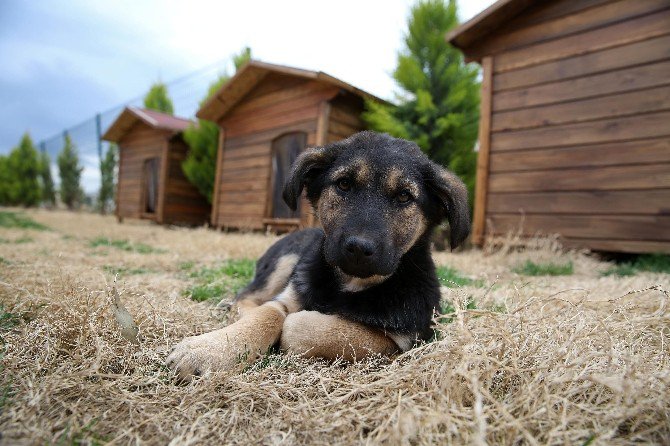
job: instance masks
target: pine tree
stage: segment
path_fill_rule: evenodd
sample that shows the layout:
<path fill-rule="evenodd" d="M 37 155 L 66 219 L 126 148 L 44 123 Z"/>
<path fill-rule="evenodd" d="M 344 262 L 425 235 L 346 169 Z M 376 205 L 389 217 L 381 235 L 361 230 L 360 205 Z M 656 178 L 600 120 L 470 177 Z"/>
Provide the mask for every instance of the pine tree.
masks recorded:
<path fill-rule="evenodd" d="M 64 146 L 57 159 L 60 179 L 60 197 L 62 202 L 71 210 L 82 203 L 84 195 L 80 185 L 81 174 L 84 168 L 80 166 L 77 150 L 72 141 L 69 135 L 66 134 Z"/>
<path fill-rule="evenodd" d="M 10 169 L 8 156 L 0 155 L 0 205 L 11 205 L 11 194 L 10 192 L 12 181 L 11 169 Z"/>
<path fill-rule="evenodd" d="M 187 157 L 182 164 L 182 170 L 188 179 L 211 204 L 214 186 L 219 134 L 219 129 L 216 124 L 205 120 L 199 120 L 197 126 L 192 125 L 183 132 L 183 136 L 190 149 Z M 229 80 L 229 76 L 224 74 L 210 85 L 206 97 L 200 102 L 201 106 Z M 240 69 L 243 65 L 251 59 L 251 50 L 247 47 L 238 54 L 232 57 L 236 70 Z"/>
<path fill-rule="evenodd" d="M 115 172 L 117 163 L 117 157 L 118 149 L 116 144 L 110 144 L 100 165 L 101 173 L 101 187 L 99 192 L 98 203 L 99 210 L 103 215 L 107 213 L 109 207 L 112 203 L 114 199 Z"/>
<path fill-rule="evenodd" d="M 393 106 L 368 102 L 364 118 L 372 129 L 388 133 L 394 136 L 415 141 L 430 158 L 452 170 L 462 178 L 468 187 L 472 201 L 475 180 L 476 154 L 473 149 L 477 136 L 479 112 L 479 85 L 477 79 L 478 71 L 476 67 L 466 65 L 460 52 L 445 41 L 445 34 L 458 24 L 456 1 L 450 0 L 447 4 L 442 0 L 422 0 L 412 8 L 405 40 L 405 47 L 398 56 L 398 63 L 393 76 L 402 91 L 398 96 L 399 105 Z"/>
<path fill-rule="evenodd" d="M 18 146 L 12 150 L 8 158 L 9 182 L 9 201 L 11 204 L 27 206 L 34 206 L 39 203 L 41 194 L 39 180 L 40 166 L 38 153 L 28 133 L 25 133 L 22 138 Z"/>
<path fill-rule="evenodd" d="M 42 201 L 47 207 L 51 208 L 55 206 L 56 202 L 55 189 L 51 171 L 51 164 L 49 156 L 46 152 L 42 152 L 40 159 L 40 173 L 42 193 Z"/>
<path fill-rule="evenodd" d="M 150 89 L 144 98 L 144 107 L 153 110 L 169 114 L 174 114 L 174 109 L 172 101 L 169 96 L 168 90 L 166 85 L 159 81 L 152 85 Z"/>

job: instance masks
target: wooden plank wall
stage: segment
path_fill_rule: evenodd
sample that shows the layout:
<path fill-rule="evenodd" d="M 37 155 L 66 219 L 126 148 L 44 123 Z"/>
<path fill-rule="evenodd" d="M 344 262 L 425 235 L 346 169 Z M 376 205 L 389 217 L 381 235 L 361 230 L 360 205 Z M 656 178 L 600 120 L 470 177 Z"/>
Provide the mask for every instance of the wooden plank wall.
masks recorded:
<path fill-rule="evenodd" d="M 297 131 L 307 132 L 307 146 L 315 146 L 317 121 L 320 103 L 335 96 L 338 90 L 330 85 L 289 76 L 271 73 L 267 76 L 218 123 L 225 135 L 221 157 L 216 210 L 212 220 L 217 227 L 232 227 L 250 229 L 264 229 L 263 220 L 267 215 L 267 197 L 271 172 L 271 142 L 277 137 L 285 133 Z"/>
<path fill-rule="evenodd" d="M 119 174 L 117 189 L 117 216 L 121 218 L 141 218 L 142 192 L 143 163 L 147 158 L 161 157 L 165 141 L 166 133 L 152 129 L 141 123 L 137 123 L 123 138 L 119 144 L 120 149 Z M 159 189 L 159 197 L 162 192 Z"/>
<path fill-rule="evenodd" d="M 367 128 L 361 118 L 361 114 L 364 109 L 363 99 L 350 94 L 343 94 L 332 100 L 330 109 L 329 120 L 327 131 L 326 143 L 339 141 Z"/>
<path fill-rule="evenodd" d="M 670 253 L 670 2 L 666 0 L 560 0 L 528 9 L 476 50 L 476 54 L 491 56 L 493 63 L 493 88 L 486 210 L 486 233 L 502 233 L 522 227 L 525 234 L 559 232 L 567 245 L 586 246 L 595 249 L 635 252 L 661 251 Z"/>
<path fill-rule="evenodd" d="M 211 207 L 204 196 L 202 196 L 195 186 L 190 183 L 184 174 L 181 165 L 188 152 L 188 147 L 181 137 L 177 136 L 169 141 L 168 157 L 169 161 L 164 201 L 164 222 L 178 224 L 198 225 L 203 224 L 210 219 Z"/>

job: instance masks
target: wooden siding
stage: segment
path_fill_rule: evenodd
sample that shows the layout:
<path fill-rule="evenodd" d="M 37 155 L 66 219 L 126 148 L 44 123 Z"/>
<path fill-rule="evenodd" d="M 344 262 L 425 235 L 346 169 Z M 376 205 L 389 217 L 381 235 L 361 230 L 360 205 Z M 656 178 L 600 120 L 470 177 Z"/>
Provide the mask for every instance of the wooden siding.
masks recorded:
<path fill-rule="evenodd" d="M 161 223 L 188 224 L 201 224 L 207 222 L 209 215 L 209 207 L 206 200 L 186 178 L 181 168 L 181 163 L 187 154 L 187 146 L 180 137 L 170 138 L 172 132 L 154 129 L 142 123 L 138 123 L 120 140 L 119 178 L 117 188 L 117 206 L 116 213 L 119 218 L 149 218 Z M 159 182 L 157 212 L 152 215 L 144 214 L 142 208 L 144 201 L 143 192 L 143 166 L 145 161 L 152 158 L 159 158 Z"/>
<path fill-rule="evenodd" d="M 521 229 L 524 235 L 560 232 L 566 245 L 627 252 L 670 252 L 670 3 L 666 0 L 632 0 L 602 1 L 559 0 L 530 7 L 467 54 L 471 58 L 489 57 L 492 62 L 490 132 L 481 127 L 485 141 L 489 142 L 483 186 L 486 193 L 477 203 L 481 233 L 498 234 Z"/>
<path fill-rule="evenodd" d="M 213 207 L 212 221 L 215 226 L 248 229 L 263 229 L 270 212 L 269 202 L 271 183 L 272 160 L 271 155 L 272 141 L 284 134 L 292 132 L 306 132 L 308 147 L 323 144 L 344 138 L 364 128 L 359 116 L 363 109 L 363 99 L 349 93 L 343 93 L 339 88 L 314 80 L 308 80 L 277 73 L 270 73 L 228 113 L 218 123 L 225 135 L 220 142 L 220 151 L 217 169 L 216 201 Z M 300 222 L 304 226 L 310 226 L 315 224 L 309 203 L 303 200 Z"/>
<path fill-rule="evenodd" d="M 328 125 L 325 134 L 325 143 L 335 142 L 348 137 L 366 128 L 365 124 L 360 116 L 364 108 L 363 101 L 359 98 L 352 95 L 342 95 L 332 101 L 330 107 Z"/>
<path fill-rule="evenodd" d="M 151 158 L 161 158 L 167 133 L 150 128 L 144 124 L 138 123 L 125 135 L 119 143 L 120 150 L 119 171 L 117 190 L 117 206 L 116 213 L 119 218 L 142 218 L 143 193 L 142 186 L 144 161 Z M 159 198 L 162 193 L 162 186 L 159 186 Z"/>

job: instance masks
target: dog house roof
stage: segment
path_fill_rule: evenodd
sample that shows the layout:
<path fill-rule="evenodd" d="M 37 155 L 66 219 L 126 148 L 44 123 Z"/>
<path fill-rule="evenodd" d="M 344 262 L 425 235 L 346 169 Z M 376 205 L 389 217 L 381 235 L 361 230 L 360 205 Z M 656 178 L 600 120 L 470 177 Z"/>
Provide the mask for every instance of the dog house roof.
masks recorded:
<path fill-rule="evenodd" d="M 385 101 L 321 71 L 313 71 L 262 62 L 255 60 L 250 60 L 204 104 L 195 115 L 200 118 L 212 121 L 217 121 L 229 111 L 248 93 L 270 73 L 279 73 L 311 80 L 315 80 L 327 83 L 364 98 L 386 103 Z"/>
<path fill-rule="evenodd" d="M 448 33 L 445 38 L 453 45 L 461 49 L 465 49 L 494 31 L 500 26 L 521 13 L 525 9 L 538 1 L 536 0 L 499 0 L 470 20 L 462 24 Z"/>
<path fill-rule="evenodd" d="M 178 133 L 186 129 L 193 122 L 188 119 L 177 117 L 164 113 L 146 109 L 134 107 L 126 107 L 120 115 L 103 135 L 102 139 L 113 142 L 117 142 L 138 122 L 142 122 L 155 129 L 171 131 L 173 134 Z"/>

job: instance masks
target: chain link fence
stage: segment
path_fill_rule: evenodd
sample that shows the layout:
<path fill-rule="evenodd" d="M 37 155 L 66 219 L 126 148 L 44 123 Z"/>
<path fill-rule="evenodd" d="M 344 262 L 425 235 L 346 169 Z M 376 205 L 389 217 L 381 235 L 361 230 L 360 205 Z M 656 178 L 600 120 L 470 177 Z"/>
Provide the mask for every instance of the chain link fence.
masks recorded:
<path fill-rule="evenodd" d="M 69 135 L 78 152 L 81 164 L 83 168 L 81 184 L 85 192 L 89 196 L 97 195 L 100 187 L 100 162 L 108 147 L 108 143 L 100 138 L 116 119 L 126 106 L 136 106 L 140 107 L 144 104 L 142 95 L 90 117 L 80 123 L 64 129 L 58 133 L 39 142 L 38 146 L 40 150 L 48 154 L 52 163 L 53 176 L 55 181 L 59 181 L 57 169 L 55 166 L 57 157 L 63 148 L 65 135 Z M 166 83 L 170 97 L 173 102 L 176 116 L 188 118 L 193 118 L 211 83 L 215 81 L 221 75 L 233 72 L 229 57 L 201 69 Z M 151 85 L 147 85 L 147 92 Z M 76 92 L 71 96 L 76 97 Z"/>

